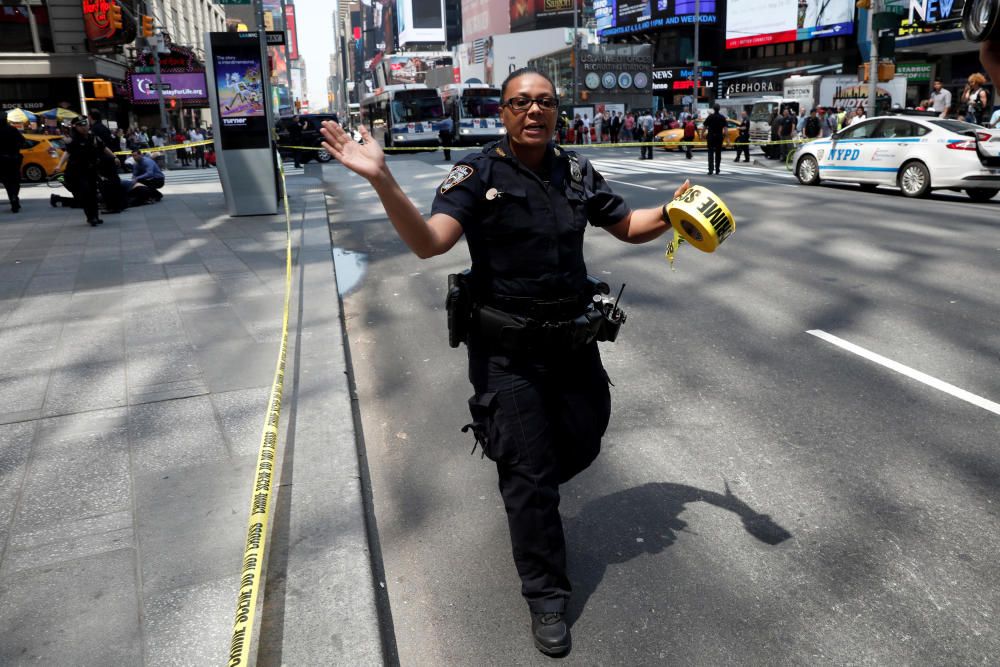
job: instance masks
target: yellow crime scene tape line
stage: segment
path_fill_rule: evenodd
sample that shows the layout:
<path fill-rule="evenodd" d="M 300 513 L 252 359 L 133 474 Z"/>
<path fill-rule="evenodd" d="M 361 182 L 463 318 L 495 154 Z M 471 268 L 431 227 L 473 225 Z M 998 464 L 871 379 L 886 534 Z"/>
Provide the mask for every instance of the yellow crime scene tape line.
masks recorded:
<path fill-rule="evenodd" d="M 138 149 L 143 153 L 165 152 L 173 150 L 180 150 L 200 146 L 210 145 L 214 143 L 212 139 L 195 142 L 187 142 L 179 144 L 174 144 L 157 147 L 150 147 Z M 113 151 L 114 155 L 130 155 L 133 150 L 126 150 L 124 151 Z"/>
<path fill-rule="evenodd" d="M 608 142 L 585 144 L 559 144 L 564 148 L 575 150 L 584 149 L 597 149 L 630 148 L 648 146 L 669 148 L 690 146 L 695 147 L 707 147 L 706 141 L 683 141 L 673 142 L 653 141 L 651 142 L 624 142 L 614 143 Z M 448 150 L 458 152 L 466 151 L 481 150 L 482 146 L 454 146 L 448 147 L 434 146 L 414 147 L 392 146 L 383 148 L 383 152 L 428 152 Z M 794 139 L 790 140 L 777 140 L 762 142 L 740 142 L 724 143 L 722 148 L 729 148 L 739 146 L 757 146 L 791 144 L 802 144 L 803 140 Z M 302 146 L 278 144 L 279 148 L 309 151 L 319 151 L 325 149 L 315 146 Z"/>
<path fill-rule="evenodd" d="M 255 623 L 257 604 L 264 583 L 262 574 L 267 552 L 267 541 L 272 500 L 272 494 L 287 351 L 289 310 L 292 280 L 291 224 L 289 204 L 284 171 L 278 163 L 282 186 L 286 232 L 286 269 L 280 350 L 267 408 L 256 465 L 236 609 L 228 658 L 227 667 L 248 667 Z"/>

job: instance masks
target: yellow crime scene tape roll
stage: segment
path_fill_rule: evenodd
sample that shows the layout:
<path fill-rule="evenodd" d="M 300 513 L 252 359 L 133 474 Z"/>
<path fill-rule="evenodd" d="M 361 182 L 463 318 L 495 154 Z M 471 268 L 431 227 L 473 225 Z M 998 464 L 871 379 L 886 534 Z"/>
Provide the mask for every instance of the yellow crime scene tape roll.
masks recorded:
<path fill-rule="evenodd" d="M 249 665 L 258 601 L 264 585 L 263 568 L 266 558 L 268 537 L 278 440 L 278 436 L 287 352 L 289 310 L 292 280 L 291 223 L 285 176 L 279 160 L 279 170 L 282 186 L 286 234 L 286 268 L 281 340 L 277 364 L 269 398 L 256 465 L 236 609 L 227 663 L 228 667 L 245 667 Z"/>
<path fill-rule="evenodd" d="M 667 247 L 666 257 L 673 268 L 674 256 L 682 241 L 687 243 L 704 252 L 712 253 L 735 231 L 736 225 L 735 218 L 720 197 L 704 187 L 695 185 L 689 188 L 663 207 L 663 213 L 669 220 L 674 232 L 673 238 Z"/>

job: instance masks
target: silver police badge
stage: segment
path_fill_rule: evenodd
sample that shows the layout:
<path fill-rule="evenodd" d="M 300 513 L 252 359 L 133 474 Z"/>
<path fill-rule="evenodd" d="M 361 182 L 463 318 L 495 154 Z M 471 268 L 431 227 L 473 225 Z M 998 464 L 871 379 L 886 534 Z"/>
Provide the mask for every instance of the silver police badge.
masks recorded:
<path fill-rule="evenodd" d="M 582 175 L 581 170 L 579 164 L 574 160 L 570 160 L 570 168 L 571 176 L 574 181 L 578 183 L 582 180 Z"/>
<path fill-rule="evenodd" d="M 441 194 L 445 194 L 449 190 L 468 178 L 474 173 L 474 169 L 470 166 L 466 165 L 455 165 L 452 169 L 447 177 L 440 187 Z"/>

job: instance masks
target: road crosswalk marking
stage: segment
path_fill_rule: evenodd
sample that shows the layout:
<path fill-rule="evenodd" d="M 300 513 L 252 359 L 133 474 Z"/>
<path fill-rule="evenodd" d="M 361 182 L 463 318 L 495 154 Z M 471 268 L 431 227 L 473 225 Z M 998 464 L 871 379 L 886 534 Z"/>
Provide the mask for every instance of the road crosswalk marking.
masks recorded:
<path fill-rule="evenodd" d="M 689 160 L 665 159 L 641 160 L 637 158 L 596 158 L 589 161 L 602 176 L 632 176 L 648 174 L 679 174 L 687 176 L 702 175 L 704 167 L 705 160 Z M 758 166 L 747 163 L 738 165 L 731 162 L 722 166 L 722 176 L 751 176 L 757 178 L 764 176 L 771 176 L 781 179 L 794 179 L 794 175 L 784 170 L 771 167 Z M 449 172 L 453 166 L 449 164 L 440 164 L 436 167 Z"/>
<path fill-rule="evenodd" d="M 214 168 L 207 168 L 203 169 L 177 170 L 164 171 L 166 185 L 210 183 L 218 182 L 219 178 L 218 171 Z M 285 166 L 284 170 L 286 176 L 301 175 L 304 171 L 302 167 L 297 168 L 290 166 Z M 122 179 L 128 179 L 130 174 L 121 174 Z"/>

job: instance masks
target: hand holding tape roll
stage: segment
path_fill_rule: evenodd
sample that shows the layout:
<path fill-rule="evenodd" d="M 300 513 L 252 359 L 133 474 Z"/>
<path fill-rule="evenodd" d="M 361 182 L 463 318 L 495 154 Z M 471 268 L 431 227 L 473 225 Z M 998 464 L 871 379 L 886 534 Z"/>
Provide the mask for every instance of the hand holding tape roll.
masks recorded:
<path fill-rule="evenodd" d="M 685 242 L 704 252 L 714 252 L 735 230 L 735 218 L 720 197 L 704 187 L 695 185 L 688 188 L 663 207 L 663 216 L 669 220 L 674 231 L 673 239 L 667 246 L 666 256 L 672 267 L 674 256 L 681 242 Z"/>

